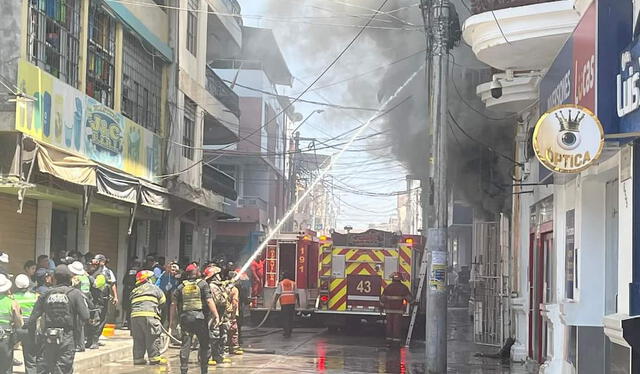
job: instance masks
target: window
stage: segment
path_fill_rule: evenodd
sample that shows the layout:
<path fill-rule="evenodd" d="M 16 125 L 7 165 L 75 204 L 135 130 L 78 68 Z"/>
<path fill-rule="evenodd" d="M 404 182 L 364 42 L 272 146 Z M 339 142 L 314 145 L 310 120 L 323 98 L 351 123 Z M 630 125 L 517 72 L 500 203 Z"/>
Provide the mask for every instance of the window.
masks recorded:
<path fill-rule="evenodd" d="M 186 44 L 188 52 L 189 51 L 195 56 L 197 52 L 197 40 L 198 16 L 197 12 L 199 9 L 199 0 L 188 0 L 187 25 Z"/>
<path fill-rule="evenodd" d="M 123 71 L 122 94 L 122 114 L 144 127 L 156 133 L 160 131 L 160 105 L 163 75 L 163 62 L 152 54 L 153 49 L 130 33 L 125 33 L 123 47 Z"/>
<path fill-rule="evenodd" d="M 29 35 L 28 48 L 29 60 L 40 68 L 61 80 L 73 86 L 78 88 L 78 70 L 80 23 L 80 0 L 30 0 L 29 5 Z"/>
<path fill-rule="evenodd" d="M 116 26 L 115 21 L 111 16 L 102 9 L 101 2 L 96 0 L 90 1 L 89 16 L 89 30 L 87 56 L 87 82 L 86 93 L 95 99 L 112 108 L 114 99 L 113 92 L 114 85 L 115 43 L 115 30 Z"/>
<path fill-rule="evenodd" d="M 183 156 L 190 160 L 194 160 L 194 151 L 195 141 L 194 137 L 195 131 L 196 109 L 197 109 L 196 104 L 192 100 L 185 96 L 184 111 L 183 136 L 182 142 L 183 144 Z"/>

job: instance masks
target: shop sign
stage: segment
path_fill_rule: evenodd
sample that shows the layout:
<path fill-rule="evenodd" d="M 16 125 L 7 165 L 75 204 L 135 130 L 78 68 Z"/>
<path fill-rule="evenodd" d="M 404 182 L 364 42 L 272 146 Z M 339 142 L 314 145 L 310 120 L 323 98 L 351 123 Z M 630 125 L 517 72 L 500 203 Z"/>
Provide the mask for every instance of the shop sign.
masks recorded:
<path fill-rule="evenodd" d="M 617 114 L 620 119 L 620 126 L 621 132 L 638 132 L 640 128 L 640 89 L 640 43 L 637 39 L 620 54 L 619 71 L 616 81 L 616 106 Z"/>
<path fill-rule="evenodd" d="M 616 111 L 616 76 L 619 72 L 618 55 L 630 43 L 632 30 L 632 5 L 630 1 L 608 0 L 595 0 L 586 11 L 572 34 L 558 54 L 552 65 L 540 84 L 540 111 L 545 112 L 559 105 L 566 104 L 575 104 L 586 108 L 597 115 L 606 134 L 615 134 L 623 131 L 620 127 L 620 121 Z"/>
<path fill-rule="evenodd" d="M 598 159 L 602 151 L 604 143 L 604 132 L 598 118 L 589 109 L 577 105 L 569 104 L 556 107 L 546 112 L 537 122 L 533 135 L 533 147 L 538 160 L 549 170 L 560 173 L 577 173 L 587 168 Z"/>
<path fill-rule="evenodd" d="M 137 177 L 143 178 L 153 182 L 161 172 L 161 138 L 155 134 L 72 87 L 59 80 L 26 61 L 20 60 L 18 72 L 18 86 L 27 95 L 33 97 L 35 101 L 19 100 L 16 104 L 16 130 L 28 135 L 41 142 L 53 145 L 67 151 L 115 168 Z"/>

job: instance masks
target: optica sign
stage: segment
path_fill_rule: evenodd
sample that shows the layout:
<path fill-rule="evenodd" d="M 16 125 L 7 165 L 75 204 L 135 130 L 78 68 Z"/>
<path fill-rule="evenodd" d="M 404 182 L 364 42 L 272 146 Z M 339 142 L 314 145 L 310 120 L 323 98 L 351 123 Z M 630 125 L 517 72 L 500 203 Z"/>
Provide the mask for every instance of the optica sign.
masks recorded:
<path fill-rule="evenodd" d="M 595 0 L 583 15 L 578 25 L 557 56 L 540 85 L 540 112 L 545 112 L 557 106 L 565 104 L 575 104 L 586 108 L 596 114 L 602 124 L 605 134 L 615 134 L 621 132 L 616 102 L 616 79 L 619 69 L 618 56 L 631 41 L 632 29 L 632 2 L 625 0 Z"/>

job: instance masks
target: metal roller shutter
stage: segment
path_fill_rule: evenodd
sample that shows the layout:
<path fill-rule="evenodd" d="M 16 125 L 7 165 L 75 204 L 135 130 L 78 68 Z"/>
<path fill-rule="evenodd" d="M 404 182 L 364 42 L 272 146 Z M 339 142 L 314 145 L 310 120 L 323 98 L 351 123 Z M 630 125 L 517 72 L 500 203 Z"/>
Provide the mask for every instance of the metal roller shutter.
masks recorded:
<path fill-rule="evenodd" d="M 23 264 L 29 260 L 35 260 L 36 230 L 37 202 L 34 200 L 26 199 L 23 206 L 23 213 L 19 214 L 16 212 L 18 208 L 18 201 L 16 196 L 12 195 L 0 194 L 0 251 L 9 253 L 10 262 L 8 269 L 10 273 L 15 274 L 23 273 Z"/>
<path fill-rule="evenodd" d="M 100 214 L 94 213 L 91 215 L 90 226 L 90 250 L 94 255 L 99 253 L 104 255 L 109 259 L 109 263 L 108 267 L 115 272 L 117 266 L 118 256 L 118 219 L 119 218 Z"/>

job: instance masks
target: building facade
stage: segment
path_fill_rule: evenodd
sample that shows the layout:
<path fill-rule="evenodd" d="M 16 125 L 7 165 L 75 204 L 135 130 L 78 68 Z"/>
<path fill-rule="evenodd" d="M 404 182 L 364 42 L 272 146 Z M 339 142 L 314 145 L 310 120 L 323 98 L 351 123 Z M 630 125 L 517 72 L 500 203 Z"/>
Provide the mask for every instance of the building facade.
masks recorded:
<path fill-rule="evenodd" d="M 510 222 L 510 254 L 502 259 L 511 269 L 509 286 L 510 334 L 515 340 L 510 354 L 515 361 L 533 360 L 541 365 L 540 373 L 631 373 L 640 370 L 632 360 L 633 347 L 636 342 L 632 328 L 636 323 L 638 292 L 633 262 L 638 259 L 634 199 L 637 148 L 635 110 L 621 110 L 626 94 L 621 83 L 629 71 L 637 66 L 637 61 L 624 59 L 634 47 L 634 25 L 639 7 L 636 1 L 582 0 L 560 0 L 556 1 L 472 1 L 473 15 L 464 23 L 463 36 L 479 59 L 497 70 L 491 81 L 478 86 L 477 91 L 489 109 L 518 114 L 512 123 L 516 131 L 513 198 Z M 576 104 L 587 108 L 598 116 L 605 132 L 604 150 L 598 161 L 589 168 L 574 174 L 552 173 L 535 158 L 532 146 L 533 128 L 543 113 L 561 104 Z M 501 86 L 500 95 L 492 95 L 491 87 Z"/>
<path fill-rule="evenodd" d="M 235 181 L 223 172 L 208 169 L 201 161 L 203 140 L 210 136 L 227 143 L 239 140 L 237 99 L 230 90 L 209 84 L 210 70 L 205 62 L 216 54 L 229 55 L 240 49 L 242 40 L 240 8 L 235 0 L 180 0 L 178 9 L 149 0 L 133 3 L 96 0 L 3 1 L 1 8 L 2 29 L 0 75 L 0 141 L 2 145 L 0 160 L 0 210 L 3 215 L 0 231 L 1 250 L 9 253 L 11 274 L 21 273 L 24 262 L 43 254 L 52 255 L 61 250 L 106 254 L 120 282 L 132 257 L 155 253 L 173 259 L 202 260 L 209 257 L 218 218 L 232 218 L 235 213 L 225 201 L 235 199 Z"/>

